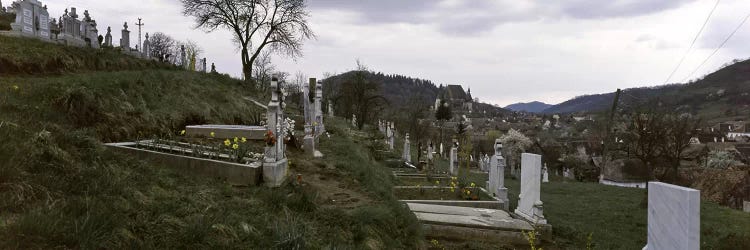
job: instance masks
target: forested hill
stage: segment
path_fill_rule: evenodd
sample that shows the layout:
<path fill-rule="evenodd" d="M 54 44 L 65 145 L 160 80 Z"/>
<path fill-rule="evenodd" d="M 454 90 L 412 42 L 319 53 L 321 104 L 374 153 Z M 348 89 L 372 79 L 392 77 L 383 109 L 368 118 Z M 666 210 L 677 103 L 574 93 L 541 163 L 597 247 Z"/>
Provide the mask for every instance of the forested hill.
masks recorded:
<path fill-rule="evenodd" d="M 706 119 L 738 119 L 750 115 L 750 60 L 741 61 L 736 60 L 730 64 L 696 81 L 684 84 L 678 84 L 628 89 L 623 90 L 620 103 L 620 107 L 624 109 L 636 107 L 640 105 L 658 105 L 685 112 L 698 113 Z M 615 92 L 611 93 L 581 96 L 553 106 L 545 110 L 544 113 L 567 113 L 601 111 L 611 107 Z"/>
<path fill-rule="evenodd" d="M 379 85 L 380 93 L 388 102 L 387 111 L 394 112 L 398 112 L 402 107 L 414 105 L 422 105 L 426 107 L 432 106 L 440 92 L 440 88 L 430 80 L 421 79 L 395 74 L 386 74 L 379 72 L 366 72 L 366 77 L 368 81 L 374 82 Z M 351 71 L 337 75 L 332 76 L 324 80 L 324 93 L 336 93 L 341 84 L 351 80 L 356 71 Z M 480 103 L 474 105 L 476 110 L 489 114 L 505 114 L 510 111 L 487 104 Z"/>

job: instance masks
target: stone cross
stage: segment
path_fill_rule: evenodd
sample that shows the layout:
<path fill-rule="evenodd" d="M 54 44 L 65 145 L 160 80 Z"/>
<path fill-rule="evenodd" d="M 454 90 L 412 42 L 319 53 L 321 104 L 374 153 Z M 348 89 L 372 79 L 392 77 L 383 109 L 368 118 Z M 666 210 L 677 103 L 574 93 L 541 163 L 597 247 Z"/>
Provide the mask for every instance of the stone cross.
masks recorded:
<path fill-rule="evenodd" d="M 140 21 L 143 19 L 139 18 L 138 19 L 138 23 L 135 24 L 138 26 L 138 44 L 142 44 L 141 36 L 141 32 L 142 26 L 146 25 Z M 146 51 L 145 50 L 145 47 L 141 47 L 142 52 Z M 148 38 L 145 39 L 148 40 Z"/>
<path fill-rule="evenodd" d="M 303 86 L 303 107 L 305 122 L 304 128 L 305 134 L 303 140 L 305 152 L 309 155 L 314 157 L 316 153 L 315 140 L 316 136 L 315 127 L 313 124 L 314 116 L 314 110 L 310 102 L 310 98 L 309 97 L 310 91 L 316 91 L 309 88 L 315 85 L 316 81 L 317 82 L 315 78 L 310 78 L 308 84 Z"/>
<path fill-rule="evenodd" d="M 504 170 L 506 165 L 506 161 L 502 155 L 502 143 L 500 139 L 496 139 L 494 145 L 494 149 L 495 153 L 492 157 L 489 162 L 489 179 L 487 185 L 487 191 L 489 192 L 499 199 L 503 201 L 503 206 L 506 211 L 509 209 L 509 200 L 507 194 L 507 188 L 504 187 Z"/>
<path fill-rule="evenodd" d="M 518 204 L 514 213 L 535 224 L 546 224 L 547 222 L 543 214 L 543 203 L 540 199 L 541 180 L 541 155 L 526 153 L 522 153 L 521 176 L 521 186 Z"/>
<path fill-rule="evenodd" d="M 695 189 L 688 188 L 660 182 L 648 182 L 648 222 L 647 245 L 642 249 L 663 249 L 696 250 L 700 249 L 700 191 Z"/>
<path fill-rule="evenodd" d="M 406 133 L 404 140 L 403 157 L 402 157 L 404 161 L 409 162 L 411 162 L 411 157 L 410 146 L 409 135 L 410 134 Z"/>
<path fill-rule="evenodd" d="M 318 81 L 315 90 L 315 97 L 314 102 L 315 100 L 314 109 L 314 122 L 315 132 L 316 138 L 321 136 L 325 131 L 323 120 L 322 99 L 323 94 L 322 81 Z"/>
<path fill-rule="evenodd" d="M 267 186 L 272 187 L 279 187 L 283 183 L 287 176 L 288 168 L 287 159 L 285 153 L 284 139 L 288 130 L 294 128 L 287 128 L 284 113 L 284 98 L 281 92 L 277 77 L 273 76 L 271 82 L 271 100 L 267 107 L 267 124 L 268 134 L 275 138 L 275 143 L 267 142 L 265 152 L 263 166 L 263 179 Z"/>

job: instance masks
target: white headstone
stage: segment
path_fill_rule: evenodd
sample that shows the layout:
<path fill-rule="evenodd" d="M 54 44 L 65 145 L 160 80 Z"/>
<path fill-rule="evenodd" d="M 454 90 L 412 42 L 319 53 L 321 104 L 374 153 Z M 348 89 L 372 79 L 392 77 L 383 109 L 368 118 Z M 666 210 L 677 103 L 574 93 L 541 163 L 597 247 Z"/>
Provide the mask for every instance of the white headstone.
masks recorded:
<path fill-rule="evenodd" d="M 458 163 L 459 165 L 457 153 L 458 148 L 458 144 L 455 140 L 450 150 L 450 162 L 449 169 L 450 175 L 454 176 L 458 176 L 459 168 Z"/>
<path fill-rule="evenodd" d="M 266 144 L 265 155 L 263 165 L 263 179 L 267 186 L 272 187 L 278 187 L 282 185 L 288 174 L 288 166 L 285 151 L 284 139 L 286 136 L 285 131 L 289 128 L 285 128 L 284 105 L 283 95 L 281 95 L 281 88 L 279 87 L 277 78 L 273 76 L 271 83 L 272 98 L 267 107 L 267 130 L 275 136 L 276 142 L 272 145 Z"/>
<path fill-rule="evenodd" d="M 648 234 L 647 245 L 642 249 L 692 250 L 696 250 L 700 249 L 700 191 L 695 189 L 688 188 L 660 182 L 648 182 Z"/>
<path fill-rule="evenodd" d="M 407 162 L 411 162 L 411 158 L 410 145 L 409 136 L 408 132 L 405 136 L 404 142 L 403 155 L 403 160 Z"/>
<path fill-rule="evenodd" d="M 526 153 L 522 153 L 521 174 L 521 186 L 518 204 L 515 213 L 535 224 L 547 224 L 543 214 L 543 204 L 540 199 L 541 183 L 541 155 Z"/>
<path fill-rule="evenodd" d="M 549 176 L 547 167 L 546 162 L 543 169 L 543 171 L 542 182 L 546 183 L 549 182 Z"/>

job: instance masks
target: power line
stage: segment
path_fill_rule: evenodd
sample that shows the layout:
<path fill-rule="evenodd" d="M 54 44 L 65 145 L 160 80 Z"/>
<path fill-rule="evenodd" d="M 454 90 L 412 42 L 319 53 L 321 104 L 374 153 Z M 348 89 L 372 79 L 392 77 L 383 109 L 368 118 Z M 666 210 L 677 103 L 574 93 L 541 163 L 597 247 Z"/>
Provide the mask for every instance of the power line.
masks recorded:
<path fill-rule="evenodd" d="M 687 56 L 691 51 L 694 46 L 695 43 L 702 33 L 713 13 L 719 4 L 721 0 L 717 0 L 716 3 L 711 10 L 705 20 L 703 24 L 699 30 L 696 34 L 690 45 L 688 49 L 682 57 L 679 62 L 664 82 L 666 85 L 671 78 L 676 72 L 684 61 Z"/>
<path fill-rule="evenodd" d="M 703 65 L 725 45 L 733 36 L 744 24 L 750 17 L 750 12 L 743 20 L 725 40 L 703 61 L 700 65 L 680 82 L 684 82 L 700 69 Z"/>

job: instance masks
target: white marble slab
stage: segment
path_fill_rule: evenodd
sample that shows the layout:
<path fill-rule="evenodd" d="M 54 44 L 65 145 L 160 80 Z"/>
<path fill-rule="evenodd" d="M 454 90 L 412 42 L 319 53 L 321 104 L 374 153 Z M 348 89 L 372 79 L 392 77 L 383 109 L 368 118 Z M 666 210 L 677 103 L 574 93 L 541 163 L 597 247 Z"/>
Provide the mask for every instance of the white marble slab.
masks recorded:
<path fill-rule="evenodd" d="M 660 182 L 649 182 L 648 193 L 648 235 L 647 246 L 643 249 L 662 250 L 696 250 L 700 249 L 700 191 L 695 189 L 688 188 Z"/>
<path fill-rule="evenodd" d="M 541 171 L 541 155 L 526 153 L 522 153 L 521 176 L 521 188 L 519 196 L 519 201 L 515 213 L 532 222 L 538 224 L 546 224 L 542 211 L 542 206 L 543 204 L 540 199 Z"/>

